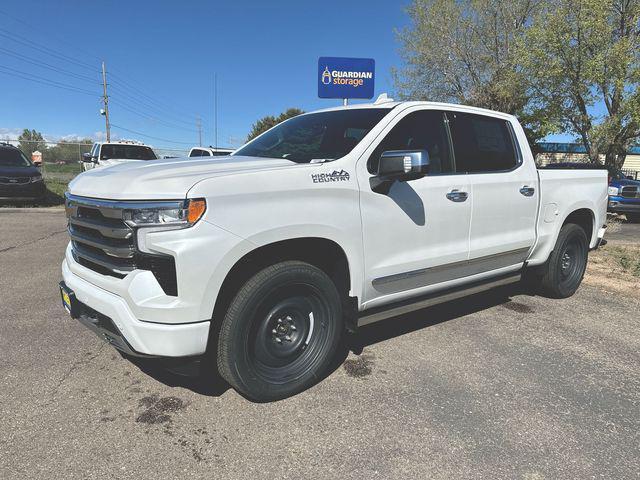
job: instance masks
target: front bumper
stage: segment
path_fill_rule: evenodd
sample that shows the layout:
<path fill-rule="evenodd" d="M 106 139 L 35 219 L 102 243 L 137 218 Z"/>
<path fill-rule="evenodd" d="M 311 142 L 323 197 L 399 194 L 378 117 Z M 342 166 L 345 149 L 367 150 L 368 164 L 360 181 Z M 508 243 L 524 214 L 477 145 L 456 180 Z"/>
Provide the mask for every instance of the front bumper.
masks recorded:
<path fill-rule="evenodd" d="M 178 357 L 200 355 L 206 351 L 210 325 L 210 321 L 176 324 L 154 323 L 140 320 L 134 316 L 124 299 L 88 282 L 71 271 L 65 258 L 62 265 L 62 274 L 65 286 L 72 291 L 79 305 L 79 312 L 75 315 L 81 322 L 115 347 L 131 355 L 146 356 Z"/>
<path fill-rule="evenodd" d="M 608 204 L 607 211 L 614 213 L 640 213 L 640 199 L 632 199 L 627 197 L 617 196 L 610 196 L 608 200 Z"/>
<path fill-rule="evenodd" d="M 42 199 L 46 192 L 44 182 L 36 182 L 34 183 L 11 185 L 6 185 L 4 184 L 0 185 L 0 200 L 19 201 Z"/>

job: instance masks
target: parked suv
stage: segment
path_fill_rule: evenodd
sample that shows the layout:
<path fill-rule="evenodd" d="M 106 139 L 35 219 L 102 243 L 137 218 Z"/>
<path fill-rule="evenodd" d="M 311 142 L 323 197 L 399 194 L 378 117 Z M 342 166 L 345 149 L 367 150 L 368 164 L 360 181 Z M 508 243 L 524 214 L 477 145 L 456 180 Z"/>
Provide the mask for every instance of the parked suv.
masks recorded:
<path fill-rule="evenodd" d="M 374 103 L 347 106 L 298 115 L 263 133 L 225 159 L 160 160 L 149 166 L 134 162 L 80 175 L 70 183 L 66 199 L 70 239 L 62 266 L 61 292 L 65 309 L 117 348 L 131 355 L 184 357 L 213 352 L 219 372 L 234 388 L 253 400 L 266 401 L 290 396 L 316 383 L 329 369 L 345 330 L 520 280 L 525 273 L 550 297 L 565 298 L 576 292 L 585 271 L 588 251 L 600 245 L 606 228 L 607 174 L 599 170 L 537 170 L 523 128 L 512 115 L 470 107 L 428 102 L 392 102 L 381 99 Z"/>
<path fill-rule="evenodd" d="M 24 154 L 21 150 L 7 143 L 0 143 L 0 201 L 34 201 L 38 202 L 44 200 L 46 189 L 41 172 Z"/>
<path fill-rule="evenodd" d="M 83 171 L 90 170 L 99 167 L 111 166 L 122 163 L 140 161 L 157 160 L 157 156 L 151 147 L 134 141 L 121 141 L 119 142 L 108 142 L 110 143 L 97 142 L 93 145 L 91 151 L 83 155 Z"/>

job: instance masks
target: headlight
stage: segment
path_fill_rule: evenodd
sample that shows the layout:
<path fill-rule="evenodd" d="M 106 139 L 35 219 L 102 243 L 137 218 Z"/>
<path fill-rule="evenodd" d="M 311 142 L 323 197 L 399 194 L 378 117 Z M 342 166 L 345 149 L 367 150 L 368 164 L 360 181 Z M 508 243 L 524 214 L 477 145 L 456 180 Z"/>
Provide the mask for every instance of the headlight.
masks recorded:
<path fill-rule="evenodd" d="M 134 227 L 162 227 L 185 228 L 193 225 L 200 219 L 206 210 L 206 201 L 203 199 L 186 199 L 188 200 L 173 202 L 150 202 L 142 204 L 139 208 L 131 208 L 124 211 L 124 219 L 127 224 Z"/>
<path fill-rule="evenodd" d="M 613 187 L 609 186 L 608 189 L 608 195 L 616 196 L 619 195 L 619 187 Z"/>
<path fill-rule="evenodd" d="M 38 176 L 34 176 L 30 177 L 30 181 L 33 183 L 39 182 L 43 181 L 43 177 L 40 175 L 36 175 Z"/>

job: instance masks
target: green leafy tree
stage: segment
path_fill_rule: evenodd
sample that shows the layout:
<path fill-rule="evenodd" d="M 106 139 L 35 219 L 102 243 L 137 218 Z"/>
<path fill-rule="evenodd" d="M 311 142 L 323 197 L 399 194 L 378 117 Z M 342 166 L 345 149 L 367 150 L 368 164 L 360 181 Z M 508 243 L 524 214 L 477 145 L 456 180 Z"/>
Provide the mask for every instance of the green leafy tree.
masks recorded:
<path fill-rule="evenodd" d="M 83 139 L 75 142 L 72 142 L 64 140 L 59 141 L 56 145 L 47 149 L 45 156 L 45 161 L 53 163 L 61 161 L 64 162 L 75 162 L 81 160 L 82 154 L 90 151 L 92 146 L 92 139 Z"/>
<path fill-rule="evenodd" d="M 605 155 L 605 164 L 619 167 L 623 165 L 628 147 L 637 142 L 640 134 L 640 0 L 558 0 L 543 7 L 536 15 L 522 42 L 519 55 L 530 80 L 534 93 L 543 105 L 559 117 L 565 130 L 576 135 L 585 147 L 592 162 L 599 162 L 600 155 Z"/>
<path fill-rule="evenodd" d="M 304 111 L 298 108 L 289 108 L 276 117 L 271 115 L 262 118 L 258 120 L 253 124 L 250 132 L 246 140 L 249 141 L 278 124 L 288 119 L 304 113 Z"/>
<path fill-rule="evenodd" d="M 406 99 L 453 102 L 497 110 L 518 116 L 531 143 L 556 130 L 558 126 L 549 112 L 545 112 L 528 87 L 527 74 L 523 69 L 520 60 L 518 46 L 536 13 L 542 8 L 542 0 L 414 0 L 407 9 L 411 22 L 408 27 L 398 33 L 402 56 L 405 64 L 404 68 L 393 70 L 394 81 L 400 97 Z"/>
<path fill-rule="evenodd" d="M 18 137 L 19 143 L 19 147 L 26 156 L 30 159 L 34 151 L 39 151 L 44 154 L 47 148 L 47 145 L 41 133 L 34 130 L 24 129 L 20 136 Z"/>

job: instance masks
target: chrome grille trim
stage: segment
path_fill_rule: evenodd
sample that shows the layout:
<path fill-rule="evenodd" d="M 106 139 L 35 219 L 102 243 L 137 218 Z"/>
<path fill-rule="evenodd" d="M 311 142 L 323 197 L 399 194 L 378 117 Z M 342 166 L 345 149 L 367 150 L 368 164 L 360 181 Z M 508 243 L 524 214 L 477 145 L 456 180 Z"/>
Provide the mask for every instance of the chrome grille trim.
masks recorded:
<path fill-rule="evenodd" d="M 101 256 L 88 252 L 80 245 L 72 241 L 72 253 L 75 259 L 81 258 L 93 263 L 101 266 L 111 271 L 117 275 L 123 277 L 135 269 L 135 265 L 118 265 L 111 261 L 106 260 Z"/>
<path fill-rule="evenodd" d="M 9 177 L 4 176 L 0 177 L 0 184 L 7 185 L 22 185 L 27 184 L 31 182 L 31 178 L 29 177 Z"/>
<path fill-rule="evenodd" d="M 123 278 L 136 269 L 144 270 L 152 272 L 165 294 L 171 296 L 178 296 L 178 288 L 174 256 L 141 252 L 137 249 L 135 227 L 129 225 L 125 219 L 125 211 L 137 208 L 152 208 L 165 205 L 172 207 L 185 201 L 182 200 L 154 202 L 146 201 L 133 201 L 127 202 L 96 199 L 76 196 L 65 193 L 65 207 L 68 220 L 68 231 L 71 238 L 71 253 L 74 260 L 82 266 L 100 274 L 118 278 Z"/>
<path fill-rule="evenodd" d="M 133 207 L 131 203 L 95 199 L 75 196 L 67 193 L 65 197 L 65 207 L 68 220 L 68 232 L 72 242 L 72 252 L 75 259 L 79 258 L 91 263 L 86 267 L 96 270 L 91 264 L 101 267 L 114 276 L 122 277 L 135 269 L 135 241 L 134 230 L 125 223 L 123 216 L 125 209 Z"/>
<path fill-rule="evenodd" d="M 74 230 L 72 225 L 69 225 L 68 231 L 71 239 L 75 242 L 92 246 L 101 249 L 106 254 L 114 257 L 125 258 L 133 258 L 134 254 L 134 249 L 133 245 L 119 246 L 109 245 L 108 243 L 99 241 L 94 238 L 78 233 Z"/>
<path fill-rule="evenodd" d="M 118 239 L 127 239 L 131 238 L 133 234 L 133 230 L 127 226 L 128 227 L 120 227 L 108 226 L 98 221 L 87 219 L 82 219 L 73 217 L 69 217 L 69 224 L 89 228 L 99 231 L 103 236 Z"/>
<path fill-rule="evenodd" d="M 623 197 L 630 198 L 640 198 L 640 192 L 637 186 L 623 186 L 621 190 L 621 194 Z"/>

